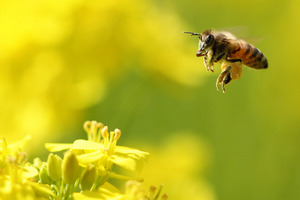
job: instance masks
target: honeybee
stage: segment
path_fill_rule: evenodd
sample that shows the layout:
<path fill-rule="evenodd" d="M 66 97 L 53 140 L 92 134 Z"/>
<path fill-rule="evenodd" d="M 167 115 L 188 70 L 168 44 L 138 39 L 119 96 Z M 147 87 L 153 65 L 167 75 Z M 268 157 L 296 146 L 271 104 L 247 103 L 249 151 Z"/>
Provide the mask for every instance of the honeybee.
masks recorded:
<path fill-rule="evenodd" d="M 199 48 L 196 54 L 197 58 L 203 56 L 204 60 L 204 64 L 207 70 L 214 72 L 214 68 L 213 67 L 214 63 L 219 62 L 221 63 L 221 73 L 218 77 L 216 83 L 217 90 L 219 91 L 219 84 L 222 84 L 223 93 L 225 93 L 225 85 L 229 84 L 233 80 L 239 79 L 242 75 L 242 64 L 255 69 L 264 69 L 268 68 L 268 63 L 267 59 L 263 53 L 257 48 L 241 39 L 237 39 L 234 35 L 228 32 L 216 32 L 212 30 L 207 30 L 202 33 L 187 32 L 183 32 L 191 35 L 199 37 Z"/>

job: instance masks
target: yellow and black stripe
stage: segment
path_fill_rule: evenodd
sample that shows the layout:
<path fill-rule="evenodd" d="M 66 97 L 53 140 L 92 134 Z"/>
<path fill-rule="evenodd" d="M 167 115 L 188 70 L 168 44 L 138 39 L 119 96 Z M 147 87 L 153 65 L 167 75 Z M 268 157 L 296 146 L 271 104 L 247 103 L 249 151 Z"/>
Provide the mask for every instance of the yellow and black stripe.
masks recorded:
<path fill-rule="evenodd" d="M 259 69 L 264 69 L 268 67 L 268 63 L 266 58 L 262 52 L 258 49 L 252 45 L 242 40 L 237 40 L 237 41 L 234 45 L 230 54 L 230 57 L 233 58 L 238 58 L 242 60 L 242 63 L 252 68 Z"/>

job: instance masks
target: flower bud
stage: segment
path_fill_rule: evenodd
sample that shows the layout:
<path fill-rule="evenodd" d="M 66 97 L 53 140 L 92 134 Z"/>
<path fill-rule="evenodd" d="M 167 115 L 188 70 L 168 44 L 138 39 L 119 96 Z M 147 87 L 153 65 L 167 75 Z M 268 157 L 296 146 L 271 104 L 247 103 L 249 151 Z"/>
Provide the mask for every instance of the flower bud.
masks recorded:
<path fill-rule="evenodd" d="M 96 179 L 97 175 L 95 166 L 94 165 L 90 165 L 84 170 L 81 181 L 80 185 L 81 183 L 81 188 L 83 191 L 86 190 L 90 190 L 90 189 L 94 183 Z"/>
<path fill-rule="evenodd" d="M 66 184 L 74 184 L 77 179 L 79 176 L 80 168 L 78 164 L 78 161 L 75 155 L 72 151 L 67 151 L 64 156 L 64 158 L 62 162 L 62 175 L 63 179 Z"/>
<path fill-rule="evenodd" d="M 39 173 L 40 180 L 42 184 L 49 184 L 49 185 L 51 184 L 51 180 L 48 174 L 47 167 L 47 163 L 44 162 L 41 167 Z"/>
<path fill-rule="evenodd" d="M 57 155 L 53 155 L 55 154 L 50 153 L 48 157 L 48 162 L 47 160 L 48 166 L 48 174 L 53 181 L 56 181 L 60 179 L 62 175 L 62 159 Z"/>

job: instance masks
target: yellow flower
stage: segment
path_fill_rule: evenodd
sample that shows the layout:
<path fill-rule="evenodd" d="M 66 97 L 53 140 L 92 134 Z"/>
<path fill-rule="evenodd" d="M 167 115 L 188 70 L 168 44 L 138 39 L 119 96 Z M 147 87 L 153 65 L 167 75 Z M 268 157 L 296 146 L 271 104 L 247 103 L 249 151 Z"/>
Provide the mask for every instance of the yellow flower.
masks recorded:
<path fill-rule="evenodd" d="M 50 186 L 40 184 L 33 182 L 33 178 L 38 175 L 37 170 L 28 163 L 26 163 L 27 159 L 27 155 L 22 151 L 23 146 L 25 141 L 28 140 L 28 137 L 11 145 L 7 145 L 6 141 L 2 136 L 0 139 L 0 152 L 1 156 L 0 163 L 0 200 L 6 200 L 11 199 L 18 200 L 29 199 L 27 200 L 44 199 L 49 199 L 49 196 L 55 196 L 52 192 Z"/>
<path fill-rule="evenodd" d="M 108 132 L 108 127 L 102 124 L 95 121 L 89 121 L 84 124 L 84 128 L 88 135 L 88 140 L 77 140 L 72 143 L 74 144 L 65 144 L 49 143 L 45 144 L 47 149 L 52 152 L 64 150 L 68 149 L 72 151 L 77 157 L 79 163 L 82 167 L 86 167 L 92 164 L 96 166 L 98 174 L 102 177 L 102 181 L 99 182 L 100 185 L 104 183 L 108 178 L 115 178 L 123 180 L 135 179 L 133 177 L 129 177 L 117 174 L 111 171 L 114 164 L 124 169 L 135 172 L 140 172 L 143 166 L 143 164 L 149 155 L 149 153 L 145 152 L 135 149 L 127 147 L 117 145 L 117 142 L 121 135 L 121 131 L 118 129 L 113 130 L 115 131 Z M 142 179 L 137 178 L 138 180 Z"/>

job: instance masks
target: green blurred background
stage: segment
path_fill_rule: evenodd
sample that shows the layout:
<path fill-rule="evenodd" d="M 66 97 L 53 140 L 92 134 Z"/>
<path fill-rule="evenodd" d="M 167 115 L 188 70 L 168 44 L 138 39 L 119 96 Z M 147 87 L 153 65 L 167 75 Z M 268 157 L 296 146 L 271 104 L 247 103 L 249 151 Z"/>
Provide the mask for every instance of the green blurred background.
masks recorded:
<path fill-rule="evenodd" d="M 153 184 L 165 183 L 165 190 L 170 194 L 170 199 L 237 200 L 280 200 L 284 199 L 295 200 L 300 198 L 300 99 L 299 79 L 300 69 L 299 55 L 300 39 L 299 35 L 300 27 L 299 1 L 293 0 L 282 1 L 264 0 L 241 1 L 237 0 L 219 1 L 176 0 L 172 1 L 129 0 L 95 1 L 74 0 L 58 1 L 1 1 L 0 12 L 0 102 L 0 126 L 1 134 L 13 141 L 27 134 L 33 135 L 29 150 L 31 158 L 38 156 L 46 159 L 47 153 L 43 146 L 43 142 L 71 142 L 78 138 L 86 138 L 82 127 L 84 120 L 96 120 L 108 125 L 111 130 L 118 128 L 122 130 L 120 144 L 149 151 L 152 156 L 144 171 L 146 183 Z M 216 91 L 215 82 L 220 71 L 218 66 L 215 73 L 206 72 L 202 59 L 195 57 L 198 43 L 197 38 L 182 34 L 182 31 L 201 32 L 206 29 L 214 28 L 219 30 L 230 27 L 247 27 L 246 37 L 263 38 L 254 44 L 268 57 L 269 69 L 259 71 L 244 67 L 243 77 L 228 85 L 226 94 Z"/>

